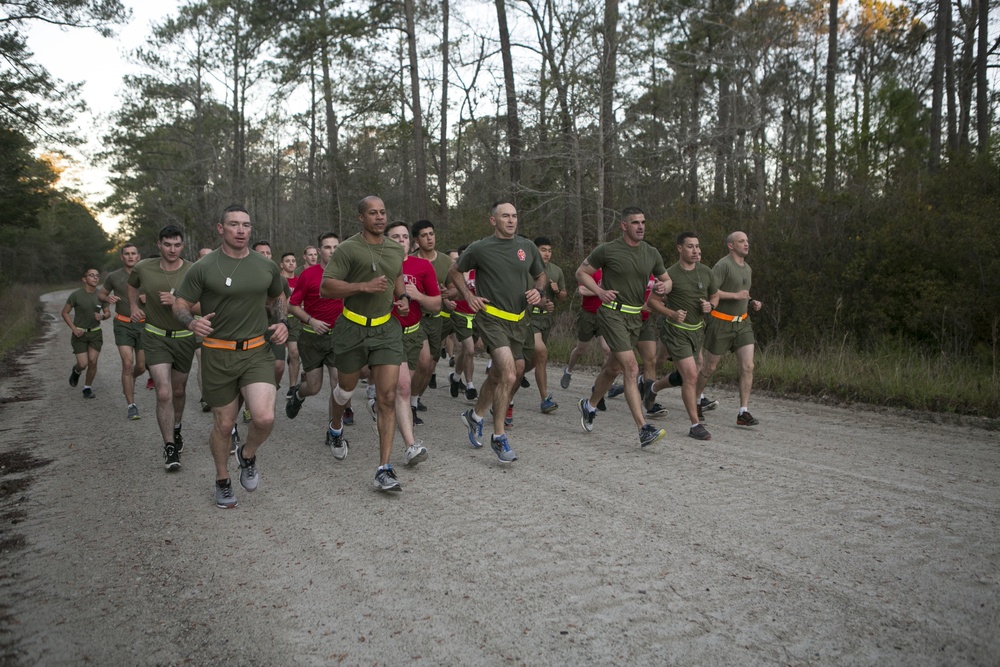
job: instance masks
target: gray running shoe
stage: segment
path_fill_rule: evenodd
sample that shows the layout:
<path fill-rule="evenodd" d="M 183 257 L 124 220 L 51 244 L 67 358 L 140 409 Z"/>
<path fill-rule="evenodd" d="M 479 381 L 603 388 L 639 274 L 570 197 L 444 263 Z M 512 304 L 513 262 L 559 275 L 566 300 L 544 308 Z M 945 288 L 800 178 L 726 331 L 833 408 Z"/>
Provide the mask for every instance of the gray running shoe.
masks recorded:
<path fill-rule="evenodd" d="M 234 494 L 230 480 L 217 480 L 215 488 L 215 497 L 217 507 L 224 509 L 230 509 L 238 507 L 238 502 Z"/>
<path fill-rule="evenodd" d="M 83 398 L 88 399 L 92 399 L 96 398 L 95 392 L 89 387 L 85 387 L 82 391 Z"/>
<path fill-rule="evenodd" d="M 711 440 L 711 435 L 701 423 L 691 427 L 689 431 L 689 436 L 698 440 Z"/>
<path fill-rule="evenodd" d="M 300 398 L 297 392 L 300 385 L 295 385 L 291 395 L 287 400 L 285 410 L 286 416 L 290 419 L 294 419 L 298 414 L 304 402 L 304 399 Z"/>
<path fill-rule="evenodd" d="M 402 487 L 398 480 L 394 471 L 388 464 L 385 467 L 377 469 L 373 484 L 374 488 L 383 492 L 392 491 L 401 491 Z"/>
<path fill-rule="evenodd" d="M 204 399 L 203 397 L 199 399 L 200 406 L 203 413 L 207 413 L 211 411 L 211 408 Z"/>
<path fill-rule="evenodd" d="M 474 448 L 481 448 L 483 445 L 482 441 L 483 421 L 477 422 L 473 415 L 473 410 L 469 409 L 461 414 L 461 418 L 468 430 L 468 437 L 471 444 Z"/>
<path fill-rule="evenodd" d="M 558 408 L 558 404 L 555 402 L 550 393 L 540 404 L 540 409 L 543 414 L 548 414 L 554 412 Z"/>
<path fill-rule="evenodd" d="M 581 425 L 586 432 L 593 432 L 593 423 L 596 412 L 589 411 L 586 407 L 587 398 L 581 398 L 578 404 L 581 414 Z"/>
<path fill-rule="evenodd" d="M 184 448 L 184 441 L 182 436 L 180 427 L 175 427 L 173 434 L 174 440 L 174 444 L 176 448 L 178 454 L 182 453 Z"/>
<path fill-rule="evenodd" d="M 376 403 L 376 399 L 372 398 L 366 401 L 368 409 L 373 421 L 377 422 L 378 417 Z"/>
<path fill-rule="evenodd" d="M 258 488 L 259 480 L 259 475 L 256 466 L 256 456 L 246 460 L 242 455 L 243 451 L 243 445 L 237 449 L 236 455 L 240 468 L 240 485 L 248 492 L 253 492 Z"/>
<path fill-rule="evenodd" d="M 658 428 L 651 424 L 646 424 L 640 429 L 639 438 L 641 447 L 645 447 L 663 438 L 666 433 L 664 429 Z"/>
<path fill-rule="evenodd" d="M 140 419 L 140 417 L 137 405 L 131 403 L 128 407 L 127 419 L 132 420 L 136 420 Z"/>
<path fill-rule="evenodd" d="M 237 448 L 241 443 L 241 439 L 238 431 L 238 427 L 234 423 L 233 429 L 231 433 L 231 446 L 230 455 L 235 455 Z"/>
<path fill-rule="evenodd" d="M 416 441 L 406 449 L 405 455 L 406 465 L 408 466 L 412 466 L 424 461 L 428 458 L 428 454 L 427 450 L 423 445 L 421 441 Z"/>
<path fill-rule="evenodd" d="M 181 465 L 179 454 L 173 443 L 165 443 L 163 454 L 165 461 L 164 465 L 166 470 L 172 472 L 180 469 Z"/>
<path fill-rule="evenodd" d="M 625 389 L 624 384 L 618 383 L 613 383 L 609 389 L 607 394 L 607 398 L 614 398 L 624 393 Z"/>
<path fill-rule="evenodd" d="M 336 460 L 344 460 L 347 455 L 349 447 L 348 440 L 343 437 L 343 429 L 339 433 L 329 427 L 326 438 L 326 445 L 330 448 L 333 455 Z"/>
<path fill-rule="evenodd" d="M 663 418 L 668 415 L 668 410 L 658 403 L 653 403 L 647 410 L 646 408 L 645 415 L 648 417 L 654 417 Z"/>
<path fill-rule="evenodd" d="M 491 448 L 498 458 L 501 463 L 509 463 L 518 460 L 517 454 L 509 445 L 506 435 L 497 436 L 493 435 L 491 439 Z"/>
<path fill-rule="evenodd" d="M 82 371 L 78 370 L 74 364 L 71 370 L 71 374 L 69 378 L 69 382 L 70 386 L 75 388 L 78 384 L 80 376 Z"/>
<path fill-rule="evenodd" d="M 759 421 L 755 418 L 747 411 L 746 411 L 738 415 L 736 422 L 738 426 L 755 426 L 759 424 Z"/>
<path fill-rule="evenodd" d="M 424 412 L 428 410 L 427 409 L 426 406 L 422 403 L 422 399 L 418 397 L 416 409 L 420 412 Z"/>
<path fill-rule="evenodd" d="M 377 390 L 373 383 L 369 383 L 366 387 L 366 399 L 372 399 L 376 398 Z"/>
<path fill-rule="evenodd" d="M 560 380 L 560 385 L 562 389 L 568 389 L 571 382 L 572 374 L 568 372 L 565 368 L 563 374 Z"/>
<path fill-rule="evenodd" d="M 700 400 L 700 406 L 703 410 L 707 411 L 716 409 L 719 405 L 719 401 L 715 399 L 711 399 L 707 397 L 702 397 Z"/>

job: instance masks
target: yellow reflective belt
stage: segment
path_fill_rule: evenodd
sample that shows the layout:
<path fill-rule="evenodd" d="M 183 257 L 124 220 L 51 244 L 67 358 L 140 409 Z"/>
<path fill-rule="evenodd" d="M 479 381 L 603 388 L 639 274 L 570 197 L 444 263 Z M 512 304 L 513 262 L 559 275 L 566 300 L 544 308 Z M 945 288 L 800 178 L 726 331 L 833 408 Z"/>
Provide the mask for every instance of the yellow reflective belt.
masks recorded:
<path fill-rule="evenodd" d="M 194 335 L 192 331 L 188 330 L 164 330 L 146 322 L 145 327 L 146 331 L 162 337 L 177 338 L 185 338 Z"/>
<path fill-rule="evenodd" d="M 451 317 L 451 313 L 441 310 L 443 311 L 441 311 L 432 317 L 442 317 L 449 318 Z"/>
<path fill-rule="evenodd" d="M 521 321 L 525 315 L 525 311 L 521 311 L 520 313 L 512 313 L 498 309 L 488 304 L 484 304 L 483 309 L 486 313 L 499 318 L 510 321 L 517 322 Z"/>
<path fill-rule="evenodd" d="M 391 312 L 379 317 L 371 318 L 361 315 L 350 310 L 345 307 L 342 314 L 349 320 L 362 326 L 368 326 L 372 327 L 379 326 L 388 322 L 391 316 Z"/>
<path fill-rule="evenodd" d="M 415 324 L 410 326 L 403 329 L 403 334 L 406 335 L 416 332 L 420 329 L 420 321 Z"/>
<path fill-rule="evenodd" d="M 472 329 L 474 316 L 473 314 L 464 313 L 455 311 L 454 316 L 462 318 L 465 323 L 465 328 Z"/>
<path fill-rule="evenodd" d="M 692 325 L 683 323 L 677 323 L 668 319 L 667 318 L 667 323 L 676 328 L 688 331 L 696 331 L 700 329 L 704 326 L 704 322 L 700 323 L 696 325 Z"/>
<path fill-rule="evenodd" d="M 642 306 L 634 306 L 618 302 L 612 302 L 608 303 L 602 303 L 602 306 L 609 309 L 631 314 L 639 314 L 642 310 Z"/>

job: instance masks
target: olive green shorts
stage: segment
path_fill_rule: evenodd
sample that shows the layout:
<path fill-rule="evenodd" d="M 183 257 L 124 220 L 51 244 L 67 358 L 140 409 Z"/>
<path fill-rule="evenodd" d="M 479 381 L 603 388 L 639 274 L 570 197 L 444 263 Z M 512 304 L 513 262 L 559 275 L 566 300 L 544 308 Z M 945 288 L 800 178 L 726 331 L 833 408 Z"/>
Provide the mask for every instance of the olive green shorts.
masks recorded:
<path fill-rule="evenodd" d="M 748 319 L 738 323 L 725 322 L 709 315 L 705 335 L 704 348 L 713 355 L 720 356 L 730 351 L 734 352 L 741 347 L 755 344 L 755 339 L 751 323 Z"/>
<path fill-rule="evenodd" d="M 82 336 L 78 337 L 71 335 L 71 347 L 74 354 L 81 354 L 86 353 L 88 348 L 92 348 L 99 351 L 101 350 L 103 343 L 103 333 L 100 328 L 96 328 L 96 330 L 86 331 Z"/>
<path fill-rule="evenodd" d="M 138 350 L 142 350 L 142 332 L 144 328 L 143 324 L 131 322 L 125 323 L 116 319 L 113 324 L 114 339 L 117 346 L 127 346 Z"/>
<path fill-rule="evenodd" d="M 390 317 L 387 323 L 373 327 L 360 325 L 343 316 L 337 320 L 334 330 L 334 350 L 337 370 L 346 373 L 353 373 L 359 370 L 366 364 L 371 367 L 382 365 L 400 365 L 404 360 L 402 337 L 402 330 L 396 317 Z"/>
<path fill-rule="evenodd" d="M 329 367 L 335 367 L 335 362 L 333 328 L 325 334 L 319 334 L 303 330 L 300 335 L 298 342 L 301 365 L 303 372 L 308 372 L 324 366 Z"/>
<path fill-rule="evenodd" d="M 422 320 L 419 328 L 415 331 L 409 334 L 404 333 L 402 339 L 405 359 L 408 364 L 411 371 L 416 369 L 424 342 L 428 340 L 427 333 L 424 325 L 427 320 Z"/>
<path fill-rule="evenodd" d="M 543 341 L 547 342 L 553 323 L 554 318 L 552 314 L 530 314 L 530 328 L 532 333 L 538 332 L 542 334 Z"/>
<path fill-rule="evenodd" d="M 577 312 L 575 320 L 575 329 L 577 341 L 586 342 L 594 339 L 596 336 L 601 335 L 598 329 L 596 314 L 582 309 Z"/>
<path fill-rule="evenodd" d="M 291 314 L 289 314 L 287 318 L 288 322 L 288 332 L 287 342 L 297 342 L 299 339 L 302 332 L 302 323 L 298 318 Z"/>
<path fill-rule="evenodd" d="M 146 366 L 152 366 L 160 364 L 169 364 L 173 370 L 182 373 L 190 373 L 192 362 L 197 345 L 194 335 L 176 338 L 163 336 L 144 330 L 142 334 L 142 345 L 145 352 Z"/>
<path fill-rule="evenodd" d="M 263 383 L 275 387 L 274 370 L 274 357 L 266 344 L 250 350 L 228 350 L 202 347 L 202 396 L 206 403 L 213 407 L 221 407 L 229 404 L 236 400 L 242 388 L 252 384 Z"/>
<path fill-rule="evenodd" d="M 597 319 L 599 332 L 604 338 L 612 352 L 623 352 L 633 350 L 637 342 L 642 323 L 641 314 L 637 313 L 633 314 L 625 313 L 601 306 L 598 310 Z"/>
<path fill-rule="evenodd" d="M 691 357 L 698 358 L 704 343 L 705 333 L 704 326 L 694 330 L 681 328 L 671 324 L 669 320 L 664 319 L 661 330 L 660 338 L 666 348 L 670 358 L 675 361 Z"/>
<path fill-rule="evenodd" d="M 270 350 L 275 361 L 285 361 L 286 357 L 286 346 L 283 344 L 275 344 L 270 341 L 271 333 L 270 329 L 265 335 L 268 349 Z"/>
<path fill-rule="evenodd" d="M 436 362 L 441 356 L 441 349 L 444 336 L 443 331 L 445 322 L 450 320 L 450 318 L 440 316 L 424 316 L 421 320 L 421 329 L 424 333 L 424 336 L 428 342 L 430 351 L 433 358 Z"/>
<path fill-rule="evenodd" d="M 527 318 L 523 318 L 516 322 L 493 316 L 481 310 L 475 317 L 473 326 L 474 334 L 483 341 L 486 351 L 490 353 L 497 349 L 504 347 L 510 347 L 514 359 L 522 358 L 525 347 L 533 347 L 533 338 Z"/>
<path fill-rule="evenodd" d="M 463 313 L 455 312 L 451 316 L 453 331 L 456 336 L 457 340 L 462 341 L 474 335 L 473 321 L 476 315 Z"/>
<path fill-rule="evenodd" d="M 657 325 L 664 320 L 661 315 L 651 313 L 648 318 L 644 320 L 638 336 L 638 342 L 656 341 L 658 336 L 658 331 L 661 327 Z"/>

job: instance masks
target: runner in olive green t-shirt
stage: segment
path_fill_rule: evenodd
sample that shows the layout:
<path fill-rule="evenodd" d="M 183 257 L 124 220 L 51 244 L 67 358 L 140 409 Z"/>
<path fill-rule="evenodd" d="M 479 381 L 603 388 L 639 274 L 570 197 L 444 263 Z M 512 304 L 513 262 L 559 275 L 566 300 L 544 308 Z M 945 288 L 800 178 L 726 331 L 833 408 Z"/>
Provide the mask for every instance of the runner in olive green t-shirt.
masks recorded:
<path fill-rule="evenodd" d="M 283 291 L 284 285 L 278 266 L 248 248 L 253 226 L 248 211 L 238 204 L 226 208 L 217 227 L 222 245 L 198 260 L 187 274 L 180 288 L 173 310 L 178 320 L 202 339 L 202 376 L 204 399 L 212 408 L 214 425 L 209 439 L 216 470 L 216 505 L 221 508 L 235 508 L 238 503 L 233 493 L 228 471 L 231 438 L 239 408 L 239 396 L 243 396 L 252 418 L 245 441 L 236 451 L 241 485 L 248 492 L 256 491 L 259 481 L 255 454 L 273 430 L 275 407 L 274 359 L 264 340 L 268 331 L 272 342 L 281 346 L 287 339 L 287 306 Z M 268 304 L 278 321 L 268 326 Z M 196 302 L 200 304 L 201 317 L 196 320 L 192 312 Z"/>
<path fill-rule="evenodd" d="M 186 387 L 196 346 L 194 336 L 174 317 L 172 309 L 178 288 L 192 264 L 181 257 L 184 247 L 183 232 L 179 227 L 168 225 L 158 231 L 157 248 L 161 256 L 139 261 L 130 273 L 128 280 L 128 293 L 132 322 L 145 321 L 142 340 L 150 375 L 153 380 L 156 398 L 156 417 L 163 441 L 164 466 L 170 472 L 181 468 L 180 455 L 183 451 L 182 423 L 186 402 Z"/>
<path fill-rule="evenodd" d="M 145 358 L 141 343 L 143 324 L 131 322 L 131 310 L 128 298 L 127 280 L 133 268 L 140 259 L 138 248 L 134 243 L 127 243 L 120 249 L 120 256 L 123 266 L 107 275 L 98 294 L 99 301 L 116 305 L 113 326 L 115 341 L 121 360 L 121 379 L 122 389 L 127 406 L 127 418 L 133 420 L 139 419 L 139 411 L 134 399 L 135 380 L 146 371 Z"/>
<path fill-rule="evenodd" d="M 672 289 L 664 301 L 662 296 L 651 294 L 648 303 L 652 310 L 667 317 L 663 325 L 663 342 L 682 380 L 681 393 L 684 405 L 691 422 L 689 436 L 701 440 L 709 440 L 711 436 L 704 425 L 696 391 L 704 336 L 705 319 L 718 301 L 718 289 L 714 273 L 701 263 L 701 252 L 699 240 L 693 232 L 683 232 L 677 238 L 678 262 L 667 269 L 672 281 Z M 667 376 L 656 381 L 647 390 L 643 406 L 647 408 L 655 402 L 656 391 L 673 385 Z"/>
<path fill-rule="evenodd" d="M 518 460 L 506 437 L 504 419 L 514 386 L 524 371 L 523 347 L 529 345 L 530 329 L 527 309 L 541 303 L 547 281 L 541 256 L 536 246 L 526 238 L 517 235 L 518 212 L 512 203 L 496 202 L 491 209 L 490 221 L 495 233 L 469 245 L 449 271 L 449 282 L 456 287 L 475 315 L 474 330 L 482 340 L 491 358 L 490 370 L 480 390 L 476 405 L 462 414 L 470 442 L 475 447 L 482 447 L 483 417 L 487 408 L 492 406 L 494 431 L 489 444 L 499 460 L 506 463 Z M 476 269 L 476 295 L 468 289 L 463 272 Z"/>
<path fill-rule="evenodd" d="M 731 350 L 737 355 L 739 384 L 740 406 L 736 421 L 738 426 L 756 426 L 760 422 L 747 411 L 753 380 L 755 341 L 752 326 L 747 316 L 750 311 L 757 312 L 762 308 L 763 303 L 750 297 L 752 273 L 746 259 L 749 253 L 749 239 L 743 231 L 736 231 L 728 235 L 726 242 L 729 253 L 717 262 L 713 269 L 719 288 L 719 300 L 717 308 L 708 319 L 705 342 L 703 369 L 698 379 L 698 391 L 702 392 L 716 369 L 722 355 Z"/>
<path fill-rule="evenodd" d="M 110 309 L 98 300 L 97 287 L 101 274 L 95 269 L 87 269 L 82 276 L 83 286 L 70 294 L 61 312 L 62 318 L 72 332 L 71 347 L 76 359 L 69 380 L 70 387 L 76 387 L 81 374 L 86 371 L 83 393 L 84 398 L 96 398 L 91 385 L 96 375 L 99 356 L 103 341 L 103 337 L 100 322 L 110 317 Z M 72 319 L 69 312 L 73 313 Z"/>
<path fill-rule="evenodd" d="M 626 401 L 639 431 L 640 446 L 644 447 L 664 437 L 665 431 L 645 422 L 637 381 L 638 367 L 634 350 L 642 324 L 641 311 L 645 301 L 645 291 L 650 274 L 658 280 L 653 289 L 656 294 L 668 294 L 671 288 L 671 281 L 658 250 L 643 241 L 646 221 L 644 212 L 635 206 L 623 210 L 620 224 L 623 234 L 621 238 L 596 247 L 576 271 L 577 281 L 600 298 L 602 305 L 597 312 L 598 326 L 612 352 L 595 381 L 591 396 L 580 400 L 581 424 L 585 431 L 591 432 L 597 405 L 619 373 L 623 373 Z M 601 286 L 592 277 L 597 269 L 602 269 Z"/>
<path fill-rule="evenodd" d="M 376 388 L 377 420 L 380 459 L 373 484 L 380 491 L 400 491 L 401 487 L 390 461 L 396 424 L 395 395 L 401 364 L 404 358 L 401 327 L 391 311 L 395 305 L 403 315 L 409 312 L 409 299 L 406 295 L 402 267 L 405 252 L 399 244 L 386 238 L 387 213 L 383 201 L 376 196 L 367 196 L 358 202 L 358 217 L 362 231 L 342 242 L 324 270 L 320 294 L 326 298 L 343 298 L 344 309 L 334 328 L 334 354 L 339 377 L 333 392 L 334 408 L 327 440 L 336 459 L 341 460 L 346 456 L 348 443 L 343 436 L 343 416 L 364 365 L 368 365 Z"/>

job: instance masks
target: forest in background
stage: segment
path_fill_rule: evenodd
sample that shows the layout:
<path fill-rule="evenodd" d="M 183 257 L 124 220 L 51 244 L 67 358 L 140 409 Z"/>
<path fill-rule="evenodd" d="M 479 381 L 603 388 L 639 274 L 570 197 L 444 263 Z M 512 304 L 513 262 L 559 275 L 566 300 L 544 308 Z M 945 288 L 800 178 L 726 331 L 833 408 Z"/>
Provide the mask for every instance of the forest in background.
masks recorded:
<path fill-rule="evenodd" d="M 723 255 L 725 234 L 739 228 L 750 234 L 755 296 L 767 305 L 756 321 L 760 339 L 803 349 L 845 341 L 862 348 L 885 342 L 975 360 L 997 371 L 1000 313 L 1000 248 L 997 219 L 1000 172 L 996 146 L 997 30 L 991 30 L 989 0 L 924 2 L 576 0 L 370 0 L 202 0 L 183 4 L 133 56 L 144 72 L 124 80 L 119 107 L 107 124 L 102 158 L 112 171 L 114 192 L 104 206 L 125 221 L 116 239 L 106 237 L 84 204 L 54 187 L 56 170 L 37 148 L 75 140 L 65 130 L 79 102 L 73 85 L 55 81 L 35 63 L 18 27 L 38 18 L 19 16 L 16 4 L 0 1 L 0 73 L 0 271 L 8 281 L 77 280 L 83 259 L 113 268 L 115 246 L 134 239 L 148 255 L 157 230 L 170 222 L 187 230 L 189 251 L 214 241 L 214 222 L 224 205 L 240 201 L 252 211 L 256 233 L 279 252 L 300 250 L 321 231 L 356 232 L 355 201 L 364 194 L 380 194 L 395 219 L 432 219 L 449 248 L 488 234 L 488 207 L 499 197 L 516 201 L 525 236 L 547 235 L 557 244 L 556 262 L 570 273 L 592 246 L 615 235 L 618 210 L 632 204 L 646 209 L 650 239 L 672 263 L 675 234 L 689 229 L 699 233 L 707 264 Z M 111 32 L 128 17 L 119 1 L 37 1 L 36 14 Z"/>

